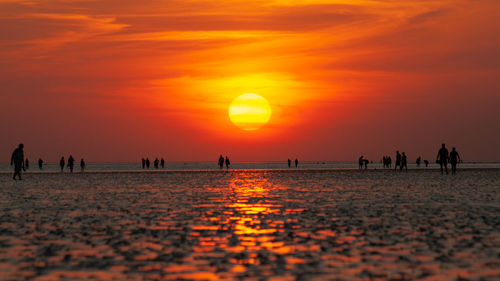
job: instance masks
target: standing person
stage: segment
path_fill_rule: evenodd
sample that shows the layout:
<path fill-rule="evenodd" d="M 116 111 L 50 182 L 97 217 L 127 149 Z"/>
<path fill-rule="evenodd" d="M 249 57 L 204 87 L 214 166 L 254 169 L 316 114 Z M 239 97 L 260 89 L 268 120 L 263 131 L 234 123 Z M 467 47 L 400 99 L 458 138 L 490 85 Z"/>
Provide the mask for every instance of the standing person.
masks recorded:
<path fill-rule="evenodd" d="M 447 149 L 446 148 L 444 142 L 439 150 L 437 156 L 436 163 L 437 161 L 440 165 L 440 170 L 442 175 L 443 173 L 443 167 L 445 171 L 447 175 L 448 174 L 447 165 L 449 158 L 449 154 Z"/>
<path fill-rule="evenodd" d="M 226 168 L 229 169 L 230 161 L 227 155 L 225 159 Z"/>
<path fill-rule="evenodd" d="M 419 156 L 416 161 L 417 167 L 419 167 L 421 162 L 421 157 Z"/>
<path fill-rule="evenodd" d="M 164 158 L 161 158 L 160 163 L 162 170 L 165 166 L 165 162 Z"/>
<path fill-rule="evenodd" d="M 221 170 L 222 168 L 223 170 L 224 162 L 224 158 L 221 154 L 218 161 L 218 164 Z"/>
<path fill-rule="evenodd" d="M 42 170 L 43 168 L 43 160 L 40 158 L 39 157 L 38 163 L 39 169 Z"/>
<path fill-rule="evenodd" d="M 392 164 L 392 160 L 390 156 L 387 156 L 388 166 L 388 168 L 391 168 Z"/>
<path fill-rule="evenodd" d="M 154 168 L 157 169 L 159 168 L 159 159 L 157 158 L 155 158 L 154 163 Z"/>
<path fill-rule="evenodd" d="M 457 163 L 461 162 L 461 159 L 458 152 L 457 152 L 455 147 L 452 147 L 452 151 L 450 153 L 449 157 L 452 170 L 452 174 L 456 174 L 456 171 Z"/>
<path fill-rule="evenodd" d="M 288 159 L 288 166 L 290 169 L 291 165 L 291 159 Z"/>
<path fill-rule="evenodd" d="M 14 173 L 13 177 L 14 181 L 16 179 L 16 175 L 18 176 L 19 180 L 22 180 L 21 176 L 21 172 L 22 168 L 24 171 L 24 150 L 23 152 L 24 145 L 19 143 L 18 148 L 16 148 L 12 153 L 10 165 L 14 165 Z"/>
<path fill-rule="evenodd" d="M 145 158 L 143 158 L 141 159 L 142 165 L 142 169 L 145 169 L 146 162 Z"/>
<path fill-rule="evenodd" d="M 296 157 L 295 162 L 295 166 L 297 169 L 299 162 L 297 158 Z"/>
<path fill-rule="evenodd" d="M 83 158 L 82 158 L 80 162 L 81 171 L 83 174 L 86 164 Z"/>
<path fill-rule="evenodd" d="M 150 162 L 149 158 L 146 158 L 145 163 L 147 169 L 151 168 L 150 167 Z"/>
<path fill-rule="evenodd" d="M 68 167 L 69 167 L 71 174 L 73 171 L 74 165 L 74 161 L 75 161 L 73 157 L 72 156 L 71 154 L 68 159 Z"/>
<path fill-rule="evenodd" d="M 407 166 L 407 157 L 404 151 L 403 153 L 402 151 L 401 162 L 400 170 L 403 170 L 404 167 L 407 172 L 408 167 Z"/>
<path fill-rule="evenodd" d="M 395 167 L 395 172 L 399 166 L 401 171 L 402 168 L 401 165 L 401 153 L 400 155 L 399 151 L 396 151 Z"/>
<path fill-rule="evenodd" d="M 363 167 L 364 161 L 363 156 L 360 156 L 358 160 L 359 168 L 360 169 L 364 168 Z"/>
<path fill-rule="evenodd" d="M 25 160 L 25 170 L 29 169 L 29 161 L 27 157 Z"/>
<path fill-rule="evenodd" d="M 429 161 L 428 160 L 424 160 L 425 167 L 428 167 Z"/>
<path fill-rule="evenodd" d="M 65 166 L 65 161 L 64 157 L 61 157 L 60 161 L 59 162 L 60 167 L 61 171 L 62 173 Z"/>

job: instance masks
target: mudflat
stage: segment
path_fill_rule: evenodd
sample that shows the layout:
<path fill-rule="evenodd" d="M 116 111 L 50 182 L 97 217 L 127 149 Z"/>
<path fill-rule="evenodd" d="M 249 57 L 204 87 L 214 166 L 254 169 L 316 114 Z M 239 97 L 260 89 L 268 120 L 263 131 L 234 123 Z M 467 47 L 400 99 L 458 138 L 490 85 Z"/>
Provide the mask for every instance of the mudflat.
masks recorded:
<path fill-rule="evenodd" d="M 13 181 L 8 173 L 0 174 L 0 280 L 408 280 L 498 280 L 500 276 L 500 169 L 465 169 L 454 175 L 442 175 L 437 171 L 412 170 L 405 172 L 382 170 L 292 170 L 193 171 L 148 173 L 142 172 L 107 172 L 64 174 L 24 174 L 24 181 Z"/>

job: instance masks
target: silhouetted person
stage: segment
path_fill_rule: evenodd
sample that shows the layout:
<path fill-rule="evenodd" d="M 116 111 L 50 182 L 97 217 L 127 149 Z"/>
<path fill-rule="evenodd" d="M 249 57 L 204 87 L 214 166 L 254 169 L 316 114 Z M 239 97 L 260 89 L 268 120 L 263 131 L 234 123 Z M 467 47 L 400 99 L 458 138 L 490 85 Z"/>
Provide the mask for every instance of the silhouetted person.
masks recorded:
<path fill-rule="evenodd" d="M 86 164 L 83 158 L 82 158 L 80 162 L 81 171 L 83 174 Z"/>
<path fill-rule="evenodd" d="M 461 160 L 458 152 L 457 152 L 455 147 L 452 147 L 452 150 L 449 155 L 450 165 L 451 163 L 452 174 L 455 174 L 456 172 L 457 162 L 458 164 Z"/>
<path fill-rule="evenodd" d="M 407 166 L 407 157 L 404 151 L 403 153 L 402 151 L 401 162 L 400 170 L 403 170 L 404 167 L 407 172 L 408 167 Z"/>
<path fill-rule="evenodd" d="M 288 166 L 290 169 L 291 165 L 291 159 L 288 159 Z"/>
<path fill-rule="evenodd" d="M 43 168 L 43 160 L 40 158 L 39 157 L 38 163 L 39 169 L 42 170 Z"/>
<path fill-rule="evenodd" d="M 146 161 L 143 157 L 141 160 L 142 164 L 142 169 L 145 169 Z"/>
<path fill-rule="evenodd" d="M 429 163 L 429 161 L 428 160 L 424 160 L 425 167 L 428 167 Z"/>
<path fill-rule="evenodd" d="M 419 167 L 421 163 L 421 157 L 419 156 L 416 161 L 417 168 L 418 167 Z"/>
<path fill-rule="evenodd" d="M 363 162 L 365 170 L 367 169 L 367 166 L 369 162 L 369 160 L 365 159 L 363 159 Z"/>
<path fill-rule="evenodd" d="M 449 158 L 449 154 L 447 149 L 446 148 L 444 143 L 443 143 L 441 148 L 439 149 L 436 160 L 440 165 L 441 174 L 443 174 L 443 167 L 446 172 L 446 174 L 448 174 L 447 165 Z"/>
<path fill-rule="evenodd" d="M 21 179 L 22 181 L 21 174 L 21 170 L 24 170 L 24 150 L 23 152 L 24 145 L 19 143 L 18 148 L 16 148 L 12 153 L 10 165 L 14 165 L 14 172 L 13 179 L 15 180 L 17 175 L 20 181 Z"/>
<path fill-rule="evenodd" d="M 299 162 L 297 158 L 296 157 L 295 162 L 295 166 L 297 169 Z"/>
<path fill-rule="evenodd" d="M 218 164 L 221 170 L 222 168 L 223 170 L 224 162 L 224 158 L 221 154 L 218 161 Z"/>
<path fill-rule="evenodd" d="M 396 171 L 398 167 L 399 167 L 401 171 L 401 153 L 400 155 L 399 151 L 396 151 L 395 167 L 395 169 Z"/>
<path fill-rule="evenodd" d="M 145 162 L 147 170 L 148 169 L 150 168 L 150 162 L 149 158 L 146 158 Z"/>
<path fill-rule="evenodd" d="M 28 170 L 29 168 L 29 161 L 27 157 L 25 160 L 25 170 Z"/>
<path fill-rule="evenodd" d="M 387 158 L 388 164 L 388 168 L 391 168 L 392 164 L 392 159 L 389 155 Z"/>
<path fill-rule="evenodd" d="M 59 162 L 60 167 L 61 171 L 62 173 L 65 166 L 65 161 L 64 157 L 61 157 L 60 161 Z"/>
<path fill-rule="evenodd" d="M 71 174 L 73 171 L 74 165 L 74 161 L 75 161 L 73 157 L 72 156 L 71 154 L 68 159 L 68 167 L 69 167 Z"/>
<path fill-rule="evenodd" d="M 154 168 L 157 169 L 159 168 L 159 159 L 157 158 L 155 158 L 154 163 Z"/>
<path fill-rule="evenodd" d="M 363 156 L 360 156 L 358 160 L 359 168 L 360 169 L 364 168 L 363 167 L 364 161 Z"/>
<path fill-rule="evenodd" d="M 229 169 L 230 161 L 228 157 L 226 156 L 225 160 L 226 168 Z"/>
<path fill-rule="evenodd" d="M 160 163 L 162 170 L 165 166 L 165 160 L 162 158 L 161 157 Z"/>

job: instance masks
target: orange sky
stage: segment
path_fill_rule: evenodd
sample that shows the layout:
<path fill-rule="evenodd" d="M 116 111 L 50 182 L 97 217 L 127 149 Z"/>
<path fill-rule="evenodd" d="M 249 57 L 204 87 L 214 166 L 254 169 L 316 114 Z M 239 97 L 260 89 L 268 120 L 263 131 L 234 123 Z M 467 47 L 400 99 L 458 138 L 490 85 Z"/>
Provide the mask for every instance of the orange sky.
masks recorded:
<path fill-rule="evenodd" d="M 315 0 L 208 1 L 188 0 L 152 1 L 112 0 L 106 1 L 0 0 L 0 155 L 6 162 L 17 143 L 25 142 L 27 155 L 34 160 L 40 156 L 51 162 L 71 152 L 76 158 L 84 157 L 90 161 L 133 161 L 143 156 L 163 156 L 169 161 L 214 160 L 220 154 L 229 155 L 235 161 L 282 160 L 291 157 L 306 160 L 355 160 L 362 154 L 369 159 L 377 159 L 398 149 L 407 153 L 412 160 L 419 155 L 432 160 L 441 142 L 456 146 L 466 160 L 500 160 L 499 106 L 500 102 L 500 3 L 494 0 L 379 1 Z M 232 125 L 226 110 L 234 97 L 246 93 L 258 93 L 270 101 L 273 111 L 270 123 L 258 131 L 246 132 Z"/>

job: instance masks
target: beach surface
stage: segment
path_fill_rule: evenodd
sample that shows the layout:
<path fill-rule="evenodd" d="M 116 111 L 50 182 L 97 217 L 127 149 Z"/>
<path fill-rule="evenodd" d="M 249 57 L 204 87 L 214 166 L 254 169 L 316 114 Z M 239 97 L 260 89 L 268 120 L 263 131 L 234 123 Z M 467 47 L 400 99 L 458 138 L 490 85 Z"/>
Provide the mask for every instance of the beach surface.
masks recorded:
<path fill-rule="evenodd" d="M 9 173 L 0 173 L 0 280 L 416 280 L 500 280 L 500 169 L 461 169 L 457 175 L 442 175 L 436 170 L 411 170 L 405 173 L 386 170 L 289 170 L 181 171 L 144 172 L 137 171 L 77 173 L 27 173 L 22 181 L 13 181 Z"/>

